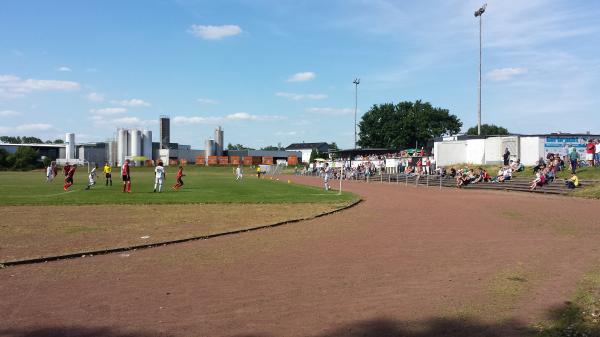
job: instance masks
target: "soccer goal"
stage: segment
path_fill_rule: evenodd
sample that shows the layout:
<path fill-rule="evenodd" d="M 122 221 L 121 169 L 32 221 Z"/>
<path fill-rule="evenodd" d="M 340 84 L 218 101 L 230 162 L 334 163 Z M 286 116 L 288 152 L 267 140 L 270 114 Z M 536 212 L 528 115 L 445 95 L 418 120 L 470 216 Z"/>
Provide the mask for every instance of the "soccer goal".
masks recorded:
<path fill-rule="evenodd" d="M 89 174 L 90 170 L 90 162 L 86 160 L 82 159 L 68 159 L 70 160 L 64 159 L 55 159 L 57 160 L 51 162 L 52 165 L 64 167 L 66 164 L 82 166 L 87 167 L 87 171 Z"/>

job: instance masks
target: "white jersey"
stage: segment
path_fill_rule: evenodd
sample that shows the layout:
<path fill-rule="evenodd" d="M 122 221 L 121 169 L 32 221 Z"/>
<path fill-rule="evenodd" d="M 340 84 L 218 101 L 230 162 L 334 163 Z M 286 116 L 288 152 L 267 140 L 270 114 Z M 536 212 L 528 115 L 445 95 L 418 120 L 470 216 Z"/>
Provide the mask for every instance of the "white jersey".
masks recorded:
<path fill-rule="evenodd" d="M 162 166 L 157 166 L 155 169 L 155 175 L 156 179 L 163 179 L 165 174 L 165 168 Z"/>
<path fill-rule="evenodd" d="M 53 176 L 53 168 L 50 166 L 48 166 L 47 169 L 47 177 Z"/>
<path fill-rule="evenodd" d="M 92 180 L 94 180 L 96 176 L 96 168 L 94 167 L 91 171 L 89 175 L 89 179 Z"/>
<path fill-rule="evenodd" d="M 241 168 L 239 167 L 237 168 L 236 169 L 236 175 L 239 176 L 242 174 Z"/>

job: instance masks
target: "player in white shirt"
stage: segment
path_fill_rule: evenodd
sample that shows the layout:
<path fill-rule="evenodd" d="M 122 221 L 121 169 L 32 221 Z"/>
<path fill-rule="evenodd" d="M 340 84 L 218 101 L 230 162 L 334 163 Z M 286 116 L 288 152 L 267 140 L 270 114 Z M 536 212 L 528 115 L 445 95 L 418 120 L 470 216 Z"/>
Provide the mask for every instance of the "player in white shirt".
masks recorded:
<path fill-rule="evenodd" d="M 163 183 L 166 176 L 166 171 L 163 165 L 162 161 L 159 161 L 157 166 L 155 168 L 155 177 L 154 192 L 157 192 L 157 187 L 159 188 L 158 189 L 159 194 L 162 190 Z"/>
<path fill-rule="evenodd" d="M 54 177 L 54 168 L 52 164 L 49 164 L 46 170 L 46 182 L 50 182 L 53 181 Z"/>
<path fill-rule="evenodd" d="M 94 168 L 93 167 L 90 173 L 89 172 L 88 181 L 88 185 L 86 188 L 86 190 L 90 190 L 92 186 L 94 186 L 96 182 L 95 181 L 96 175 L 97 163 Z"/>
<path fill-rule="evenodd" d="M 323 169 L 324 188 L 327 192 L 330 189 L 329 182 L 330 169 L 327 162 L 326 164 L 325 162 Z"/>
<path fill-rule="evenodd" d="M 238 165 L 238 166 L 235 171 L 236 173 L 236 181 L 238 181 L 242 180 L 243 176 L 243 175 L 242 171 L 241 166 Z"/>

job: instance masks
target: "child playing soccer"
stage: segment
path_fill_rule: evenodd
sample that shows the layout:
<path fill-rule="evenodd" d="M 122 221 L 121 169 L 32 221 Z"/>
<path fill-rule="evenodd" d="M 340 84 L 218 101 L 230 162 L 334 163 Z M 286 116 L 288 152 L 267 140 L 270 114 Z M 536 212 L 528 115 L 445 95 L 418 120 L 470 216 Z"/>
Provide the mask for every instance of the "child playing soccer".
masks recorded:
<path fill-rule="evenodd" d="M 155 177 L 154 192 L 157 192 L 157 187 L 159 188 L 158 189 L 159 194 L 162 190 L 163 183 L 166 176 L 166 171 L 163 165 L 163 161 L 159 161 L 158 164 L 155 169 Z"/>
<path fill-rule="evenodd" d="M 53 181 L 54 177 L 54 166 L 51 164 L 50 163 L 46 169 L 46 181 L 47 183 Z"/>
<path fill-rule="evenodd" d="M 175 190 L 177 190 L 181 188 L 184 184 L 182 180 L 182 177 L 186 175 L 183 174 L 183 167 L 179 165 L 179 169 L 177 173 L 176 180 L 176 184 L 173 186 L 171 187 Z"/>
<path fill-rule="evenodd" d="M 329 183 L 329 179 L 330 171 L 329 167 L 327 163 L 325 163 L 323 170 L 324 187 L 325 191 L 328 191 L 330 188 Z"/>
<path fill-rule="evenodd" d="M 241 166 L 242 165 L 238 165 L 238 167 L 236 169 L 236 181 L 241 181 L 243 177 Z"/>
<path fill-rule="evenodd" d="M 106 182 L 106 186 L 112 186 L 112 167 L 107 163 L 109 162 L 105 162 L 105 164 L 103 168 L 103 171 L 105 175 Z"/>
<path fill-rule="evenodd" d="M 86 190 L 90 190 L 92 186 L 93 186 L 96 184 L 95 180 L 96 176 L 96 172 L 98 165 L 96 164 L 94 168 L 93 167 L 88 177 L 88 185 L 86 188 Z"/>
<path fill-rule="evenodd" d="M 69 187 L 73 185 L 74 181 L 74 175 L 77 167 L 75 164 L 71 166 L 69 166 L 69 170 L 65 179 L 65 183 L 63 188 L 66 192 L 69 188 Z"/>
<path fill-rule="evenodd" d="M 128 192 L 126 193 L 131 193 L 131 180 L 130 176 L 129 159 L 127 159 L 121 168 L 122 177 L 123 185 L 123 193 Z"/>

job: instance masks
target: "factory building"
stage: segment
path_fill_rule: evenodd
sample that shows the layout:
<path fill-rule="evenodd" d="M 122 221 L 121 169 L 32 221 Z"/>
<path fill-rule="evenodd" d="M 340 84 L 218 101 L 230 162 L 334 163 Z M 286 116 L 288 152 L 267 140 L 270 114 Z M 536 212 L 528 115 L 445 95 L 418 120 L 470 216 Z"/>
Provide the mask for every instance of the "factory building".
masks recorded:
<path fill-rule="evenodd" d="M 131 163 L 136 166 L 144 165 L 146 160 L 154 160 L 153 152 L 152 131 L 148 130 L 130 129 L 117 129 L 116 145 L 116 157 L 115 163 L 116 161 L 117 166 L 122 166 L 126 159 L 130 159 Z M 114 150 L 108 145 L 107 152 L 107 157 L 112 157 Z"/>

